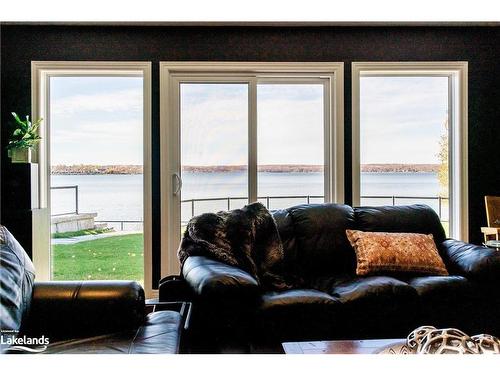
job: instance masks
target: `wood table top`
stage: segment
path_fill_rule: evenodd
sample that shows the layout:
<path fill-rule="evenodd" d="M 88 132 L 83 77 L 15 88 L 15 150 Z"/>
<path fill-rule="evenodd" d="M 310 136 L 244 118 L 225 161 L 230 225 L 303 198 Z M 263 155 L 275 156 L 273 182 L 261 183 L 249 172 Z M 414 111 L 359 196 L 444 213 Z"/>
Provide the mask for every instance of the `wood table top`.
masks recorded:
<path fill-rule="evenodd" d="M 399 338 L 397 339 L 384 339 L 362 340 L 346 340 L 324 341 L 287 342 L 281 343 L 286 354 L 375 354 L 389 346 L 400 344 L 404 344 L 407 340 Z"/>

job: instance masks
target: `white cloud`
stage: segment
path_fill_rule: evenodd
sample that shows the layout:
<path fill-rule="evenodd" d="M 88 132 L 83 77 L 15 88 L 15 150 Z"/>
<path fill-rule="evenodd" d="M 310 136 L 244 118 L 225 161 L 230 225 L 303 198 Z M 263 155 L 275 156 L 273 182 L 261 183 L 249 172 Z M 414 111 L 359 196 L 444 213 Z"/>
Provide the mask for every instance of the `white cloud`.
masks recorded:
<path fill-rule="evenodd" d="M 181 117 L 182 161 L 184 165 L 207 165 L 246 164 L 248 159 L 248 125 L 247 98 L 224 98 L 206 100 L 199 102 L 192 100 L 182 107 Z M 258 116 L 258 154 L 259 162 L 263 164 L 283 164 L 288 163 L 323 164 L 323 113 L 321 101 L 315 100 L 275 100 L 267 99 L 259 101 Z"/>
<path fill-rule="evenodd" d="M 130 120 L 126 121 L 98 121 L 77 123 L 70 127 L 65 127 L 63 123 L 56 122 L 52 124 L 51 135 L 51 164 L 58 164 L 142 164 L 142 130 L 142 121 Z"/>
<path fill-rule="evenodd" d="M 362 125 L 362 161 L 366 163 L 396 162 L 419 163 L 436 163 L 437 146 L 446 115 L 447 103 L 446 81 L 440 80 L 425 80 L 369 79 L 363 82 L 361 115 Z M 102 159 L 104 163 L 118 162 L 142 163 L 142 90 L 119 90 L 103 93 L 97 88 L 93 94 L 68 96 L 54 100 L 51 117 L 53 157 L 65 164 L 65 158 L 82 161 Z M 207 165 L 246 164 L 248 156 L 248 99 L 245 85 L 209 85 L 192 84 L 185 87 L 182 92 L 182 163 L 188 165 Z M 258 113 L 258 157 L 261 164 L 288 163 L 319 164 L 323 162 L 323 117 L 321 93 L 311 87 L 305 90 L 280 89 L 271 85 L 260 91 Z"/>
<path fill-rule="evenodd" d="M 247 102 L 246 98 L 237 97 L 235 98 L 223 98 L 216 100 L 207 100 L 200 102 L 185 103 L 181 109 L 181 120 L 182 160 L 184 165 L 207 165 L 246 164 L 247 160 L 248 140 L 248 121 Z"/>
<path fill-rule="evenodd" d="M 259 102 L 258 127 L 258 154 L 259 164 L 323 164 L 324 159 L 323 142 L 323 105 L 322 100 L 313 100 L 292 101 L 274 99 Z"/>
<path fill-rule="evenodd" d="M 51 133 L 51 141 L 56 143 L 63 142 L 73 142 L 82 143 L 98 141 L 103 141 L 112 143 L 119 142 L 141 142 L 142 134 L 142 121 L 136 121 L 132 120 L 124 121 L 101 121 L 97 120 L 92 122 L 83 122 L 75 124 L 71 127 L 65 127 L 62 123 L 59 127 L 56 121 L 52 124 Z"/>
<path fill-rule="evenodd" d="M 67 117 L 82 115 L 91 112 L 102 112 L 106 113 L 119 112 L 135 113 L 142 112 L 142 90 L 131 89 L 129 90 L 122 90 L 113 92 L 109 92 L 75 95 L 65 97 L 53 101 L 51 107 L 51 114 L 56 116 Z"/>
<path fill-rule="evenodd" d="M 446 78 L 417 78 L 374 77 L 362 79 L 361 102 L 361 163 L 439 163 L 437 156 L 440 136 L 445 132 L 444 123 L 447 116 L 448 87 Z"/>

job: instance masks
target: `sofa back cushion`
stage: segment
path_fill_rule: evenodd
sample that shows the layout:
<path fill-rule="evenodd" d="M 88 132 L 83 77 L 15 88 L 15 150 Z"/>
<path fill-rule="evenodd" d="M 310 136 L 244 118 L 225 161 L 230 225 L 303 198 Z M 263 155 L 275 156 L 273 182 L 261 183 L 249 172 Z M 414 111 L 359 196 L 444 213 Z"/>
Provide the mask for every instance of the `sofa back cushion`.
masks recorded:
<path fill-rule="evenodd" d="M 286 261 L 290 272 L 296 272 L 305 278 L 328 274 L 354 274 L 356 263 L 355 254 L 346 236 L 346 229 L 354 229 L 355 223 L 353 210 L 350 206 L 334 204 L 305 204 L 278 211 L 274 215 L 284 247 Z"/>
<path fill-rule="evenodd" d="M 0 224 L 0 329 L 3 331 L 19 331 L 22 321 L 30 306 L 35 275 L 34 266 L 26 253 L 19 243 L 5 227 Z"/>
<path fill-rule="evenodd" d="M 295 231 L 291 214 L 287 209 L 278 209 L 271 212 L 276 223 L 280 238 L 283 246 L 285 261 L 288 265 L 292 267 L 297 261 L 297 251 Z"/>
<path fill-rule="evenodd" d="M 447 238 L 439 218 L 433 209 L 426 205 L 416 204 L 417 205 L 395 206 L 363 207 L 354 208 L 356 225 L 356 229 L 367 232 L 415 233 L 428 234 L 432 234 L 436 244 L 440 244 Z"/>

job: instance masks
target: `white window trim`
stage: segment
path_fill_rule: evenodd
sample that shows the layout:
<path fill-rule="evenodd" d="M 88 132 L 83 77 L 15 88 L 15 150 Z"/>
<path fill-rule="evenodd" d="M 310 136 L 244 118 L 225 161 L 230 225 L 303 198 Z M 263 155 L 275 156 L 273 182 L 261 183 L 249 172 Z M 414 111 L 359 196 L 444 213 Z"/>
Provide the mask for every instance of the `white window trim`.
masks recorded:
<path fill-rule="evenodd" d="M 451 237 L 468 242 L 468 135 L 468 63 L 461 61 L 452 61 L 448 62 L 352 62 L 352 185 L 353 205 L 358 206 L 360 202 L 360 75 L 393 75 L 408 76 L 414 75 L 423 76 L 448 76 L 451 82 L 450 97 L 450 123 L 450 146 L 449 165 L 451 186 L 450 193 L 450 214 L 453 218 L 453 222 L 450 228 Z"/>
<path fill-rule="evenodd" d="M 319 62 L 310 63 L 304 62 L 160 62 L 160 112 L 161 172 L 161 234 L 161 276 L 179 273 L 179 263 L 176 254 L 181 234 L 172 232 L 175 209 L 172 198 L 174 191 L 173 175 L 180 173 L 176 170 L 179 157 L 179 145 L 175 146 L 171 139 L 179 139 L 178 128 L 179 115 L 178 80 L 181 76 L 183 81 L 189 78 L 195 81 L 197 77 L 209 77 L 216 79 L 217 75 L 222 76 L 246 77 L 250 81 L 254 80 L 250 87 L 249 104 L 249 114 L 253 113 L 252 109 L 256 101 L 256 92 L 255 88 L 256 76 L 281 80 L 284 75 L 308 78 L 321 76 L 330 79 L 327 98 L 328 102 L 328 129 L 325 133 L 329 144 L 328 154 L 326 159 L 329 170 L 325 173 L 329 179 L 329 201 L 344 203 L 344 90 L 343 63 Z M 255 138 L 256 126 L 256 119 L 249 115 L 249 158 L 251 162 L 249 166 L 249 174 L 255 173 L 251 168 L 256 166 L 256 145 L 250 141 Z M 256 196 L 257 188 L 256 183 L 250 183 L 249 197 Z"/>
<path fill-rule="evenodd" d="M 37 280 L 47 281 L 51 277 L 50 237 L 50 189 L 48 189 L 50 172 L 50 157 L 49 140 L 50 135 L 49 96 L 49 83 L 50 77 L 57 76 L 143 76 L 143 204 L 144 210 L 143 214 L 144 250 L 144 287 L 147 298 L 156 297 L 157 291 L 152 290 L 152 251 L 151 236 L 152 224 L 151 207 L 152 203 L 151 184 L 151 62 L 117 62 L 109 61 L 101 62 L 79 61 L 31 61 L 32 118 L 44 118 L 38 130 L 42 139 L 35 151 L 34 160 L 39 163 L 38 189 L 39 207 L 33 211 L 33 261 L 37 271 Z"/>

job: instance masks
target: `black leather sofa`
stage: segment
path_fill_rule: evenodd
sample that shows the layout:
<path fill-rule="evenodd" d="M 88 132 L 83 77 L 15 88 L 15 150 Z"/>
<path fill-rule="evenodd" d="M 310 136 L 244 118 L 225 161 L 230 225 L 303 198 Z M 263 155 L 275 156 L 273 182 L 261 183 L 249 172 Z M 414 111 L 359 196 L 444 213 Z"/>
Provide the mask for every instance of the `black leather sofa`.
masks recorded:
<path fill-rule="evenodd" d="M 325 204 L 298 205 L 273 212 L 284 247 L 286 267 L 288 271 L 302 276 L 307 282 L 307 288 L 278 292 L 263 292 L 254 278 L 244 271 L 205 257 L 195 256 L 188 258 L 183 267 L 183 276 L 189 288 L 193 302 L 193 313 L 191 324 L 194 348 L 198 344 L 198 350 L 213 352 L 229 350 L 239 351 L 277 349 L 280 342 L 295 340 L 355 339 L 404 337 L 418 325 L 433 325 L 439 327 L 457 327 L 471 334 L 484 333 L 500 335 L 500 254 L 492 249 L 446 238 L 440 220 L 432 209 L 424 205 L 351 208 L 347 205 Z M 366 231 L 432 233 L 450 276 L 430 276 L 397 274 L 360 277 L 355 275 L 356 255 L 346 238 L 345 229 L 356 229 Z"/>
<path fill-rule="evenodd" d="M 35 272 L 32 262 L 17 241 L 4 227 L 0 225 L 0 326 L 2 338 L 1 353 L 20 353 L 25 351 L 15 349 L 11 343 L 13 338 L 41 339 L 46 337 L 49 341 L 47 348 L 43 348 L 44 341 L 36 341 L 37 345 L 21 345 L 36 350 L 44 349 L 41 353 L 144 354 L 169 354 L 179 352 L 181 333 L 183 326 L 183 317 L 178 311 L 158 311 L 146 315 L 144 291 L 138 283 L 131 281 L 79 281 L 57 282 L 34 282 Z"/>

